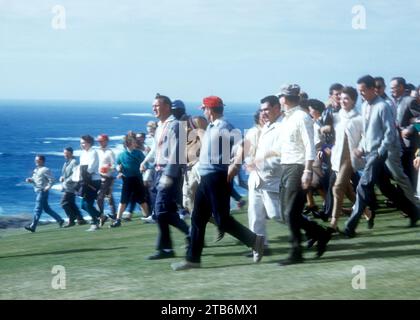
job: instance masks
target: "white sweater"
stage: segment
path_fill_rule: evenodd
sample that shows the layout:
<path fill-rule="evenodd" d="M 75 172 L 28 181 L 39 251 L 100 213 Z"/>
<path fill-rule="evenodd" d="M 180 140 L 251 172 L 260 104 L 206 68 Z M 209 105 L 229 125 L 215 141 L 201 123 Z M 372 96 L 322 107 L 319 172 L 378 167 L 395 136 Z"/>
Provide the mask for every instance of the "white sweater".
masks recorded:
<path fill-rule="evenodd" d="M 364 166 L 364 161 L 354 155 L 353 150 L 357 148 L 362 138 L 363 130 L 363 120 L 361 115 L 354 109 L 353 109 L 348 112 L 341 108 L 340 111 L 334 115 L 334 128 L 336 137 L 335 144 L 332 149 L 331 162 L 333 170 L 337 172 L 339 171 L 341 165 L 341 161 L 344 150 L 345 133 L 347 135 L 349 151 L 350 153 L 352 166 L 354 171 L 361 170 Z"/>

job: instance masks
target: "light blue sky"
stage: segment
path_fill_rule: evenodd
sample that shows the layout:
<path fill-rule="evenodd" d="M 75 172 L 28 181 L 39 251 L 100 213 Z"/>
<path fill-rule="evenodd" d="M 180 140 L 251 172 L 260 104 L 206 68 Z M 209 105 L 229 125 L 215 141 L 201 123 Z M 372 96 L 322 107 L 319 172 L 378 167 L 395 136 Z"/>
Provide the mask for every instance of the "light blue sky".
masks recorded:
<path fill-rule="evenodd" d="M 420 52 L 420 0 L 392 0 L 346 1 L 318 0 L 293 1 L 269 0 L 75 0 L 0 0 L 0 99 L 151 100 L 156 92 L 190 101 L 198 101 L 204 96 L 211 94 L 219 95 L 226 101 L 255 102 L 265 95 L 277 92 L 284 82 L 297 82 L 313 97 L 326 99 L 329 85 L 336 81 L 354 85 L 358 77 L 367 73 L 384 76 L 387 81 L 393 76 L 401 74 L 416 85 L 420 84 L 419 60 Z M 66 8 L 66 30 L 54 30 L 51 26 L 53 6 L 58 4 Z M 364 5 L 367 12 L 367 29 L 354 31 L 352 8 L 359 4 Z"/>

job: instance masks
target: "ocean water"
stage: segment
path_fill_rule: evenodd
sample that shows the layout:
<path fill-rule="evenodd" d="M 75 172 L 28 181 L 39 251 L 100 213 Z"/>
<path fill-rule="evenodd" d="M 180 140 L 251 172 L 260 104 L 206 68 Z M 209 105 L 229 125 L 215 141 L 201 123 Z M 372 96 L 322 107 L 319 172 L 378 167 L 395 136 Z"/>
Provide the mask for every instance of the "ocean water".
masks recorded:
<path fill-rule="evenodd" d="M 66 216 L 60 205 L 61 194 L 58 180 L 64 160 L 62 153 L 63 148 L 67 146 L 74 147 L 76 157 L 80 151 L 79 140 L 82 135 L 89 134 L 95 137 L 102 132 L 110 136 L 110 147 L 117 151 L 122 149 L 122 138 L 130 129 L 139 132 L 146 132 L 146 123 L 150 120 L 156 120 L 151 109 L 151 104 L 146 102 L 94 102 L 72 101 L 0 101 L 0 215 L 32 214 L 35 196 L 31 184 L 25 183 L 25 178 L 30 177 L 35 166 L 34 159 L 36 154 L 42 154 L 46 156 L 46 166 L 50 169 L 57 180 L 54 189 L 50 191 L 49 204 L 59 215 Z M 232 104 L 226 103 L 225 116 L 234 126 L 242 130 L 252 127 L 253 123 L 253 115 L 258 106 L 257 104 Z M 186 103 L 187 113 L 200 116 L 201 112 L 197 107 L 200 103 Z M 114 192 L 115 199 L 119 202 L 121 185 L 118 180 Z M 43 218 L 50 217 L 43 214 Z"/>

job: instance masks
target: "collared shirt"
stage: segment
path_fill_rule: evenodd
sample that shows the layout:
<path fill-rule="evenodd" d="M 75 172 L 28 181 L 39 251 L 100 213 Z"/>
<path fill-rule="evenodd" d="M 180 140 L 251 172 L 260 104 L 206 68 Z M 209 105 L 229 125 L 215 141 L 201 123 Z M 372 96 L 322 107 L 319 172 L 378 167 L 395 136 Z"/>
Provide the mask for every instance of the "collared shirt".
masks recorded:
<path fill-rule="evenodd" d="M 299 106 L 297 106 L 285 112 L 285 116 L 281 124 L 281 135 L 279 140 L 281 140 L 281 164 L 305 164 L 305 161 L 315 160 L 314 133 L 313 126 L 313 122 L 309 115 Z"/>
<path fill-rule="evenodd" d="M 33 172 L 32 177 L 34 190 L 35 192 L 39 192 L 43 191 L 47 187 L 51 188 L 52 187 L 54 182 L 54 178 L 49 168 L 48 168 L 44 166 L 40 167 L 36 167 Z"/>
<path fill-rule="evenodd" d="M 83 149 L 80 156 L 80 166 L 87 166 L 87 171 L 90 175 L 91 173 L 91 178 L 93 181 L 98 180 L 100 180 L 99 169 L 99 158 L 97 153 L 95 149 L 91 148 L 87 151 Z"/>
<path fill-rule="evenodd" d="M 168 149 L 168 142 L 170 126 L 173 121 L 176 121 L 176 119 L 172 114 L 164 121 L 159 121 L 158 124 L 155 135 L 155 162 L 156 166 L 163 166 L 167 163 L 168 159 L 168 153 L 167 155 Z"/>
<path fill-rule="evenodd" d="M 208 125 L 204 135 L 200 155 L 199 166 L 198 170 L 200 175 L 204 176 L 205 175 L 216 172 L 227 172 L 230 163 L 232 147 L 236 143 L 242 140 L 242 136 L 240 130 L 234 128 L 233 125 L 222 118 L 218 118 L 213 122 Z"/>

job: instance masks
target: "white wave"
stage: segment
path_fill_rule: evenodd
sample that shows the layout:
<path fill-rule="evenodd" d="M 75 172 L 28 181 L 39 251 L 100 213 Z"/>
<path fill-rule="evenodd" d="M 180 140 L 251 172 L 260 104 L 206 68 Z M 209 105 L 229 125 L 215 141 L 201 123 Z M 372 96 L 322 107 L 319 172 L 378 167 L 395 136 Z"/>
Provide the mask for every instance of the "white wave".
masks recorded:
<path fill-rule="evenodd" d="M 53 142 L 49 141 L 45 141 L 42 143 L 47 144 L 51 144 Z"/>
<path fill-rule="evenodd" d="M 48 151 L 46 152 L 30 152 L 30 154 L 41 154 L 47 156 L 58 156 L 63 157 L 63 153 L 62 151 L 60 152 L 52 151 Z M 81 150 L 75 150 L 73 154 L 74 154 L 75 157 L 79 157 L 81 153 Z"/>
<path fill-rule="evenodd" d="M 52 137 L 47 137 L 42 139 L 46 140 L 63 141 L 79 141 L 80 139 L 80 137 L 54 137 L 56 138 Z"/>
<path fill-rule="evenodd" d="M 121 117 L 111 117 L 114 119 L 119 119 Z"/>
<path fill-rule="evenodd" d="M 129 116 L 146 117 L 153 117 L 155 116 L 151 113 L 122 113 L 121 116 Z"/>
<path fill-rule="evenodd" d="M 117 141 L 117 140 L 121 141 L 124 137 L 124 135 L 118 135 L 116 136 L 111 136 L 108 138 L 112 141 Z"/>

